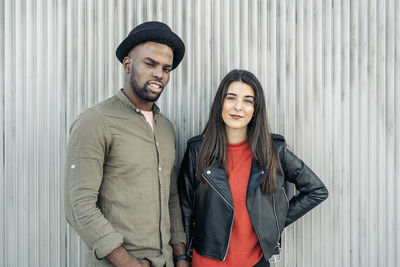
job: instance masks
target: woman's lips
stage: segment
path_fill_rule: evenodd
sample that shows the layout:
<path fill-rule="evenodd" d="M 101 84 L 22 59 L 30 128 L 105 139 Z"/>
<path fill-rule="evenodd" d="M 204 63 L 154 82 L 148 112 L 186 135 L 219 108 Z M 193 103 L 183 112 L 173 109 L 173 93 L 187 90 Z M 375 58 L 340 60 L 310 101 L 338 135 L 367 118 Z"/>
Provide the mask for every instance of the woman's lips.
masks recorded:
<path fill-rule="evenodd" d="M 234 119 L 239 119 L 244 118 L 242 116 L 234 114 L 230 114 L 230 116 Z"/>

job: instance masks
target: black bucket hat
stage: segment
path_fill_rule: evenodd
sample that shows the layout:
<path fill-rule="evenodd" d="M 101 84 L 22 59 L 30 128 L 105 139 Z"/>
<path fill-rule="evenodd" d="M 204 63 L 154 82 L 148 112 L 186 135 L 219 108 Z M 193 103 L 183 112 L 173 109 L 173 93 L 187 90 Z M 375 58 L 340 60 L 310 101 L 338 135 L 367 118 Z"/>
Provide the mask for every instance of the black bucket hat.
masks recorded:
<path fill-rule="evenodd" d="M 169 46 L 173 51 L 173 64 L 172 69 L 175 69 L 179 64 L 183 58 L 185 51 L 185 47 L 183 42 L 178 35 L 177 35 L 171 30 L 169 26 L 161 22 L 155 21 L 149 21 L 141 24 L 135 27 L 129 34 L 121 43 L 118 47 L 116 51 L 116 55 L 119 61 L 122 63 L 124 58 L 128 55 L 129 51 L 138 44 L 143 43 L 147 41 L 151 41 L 164 44 Z"/>

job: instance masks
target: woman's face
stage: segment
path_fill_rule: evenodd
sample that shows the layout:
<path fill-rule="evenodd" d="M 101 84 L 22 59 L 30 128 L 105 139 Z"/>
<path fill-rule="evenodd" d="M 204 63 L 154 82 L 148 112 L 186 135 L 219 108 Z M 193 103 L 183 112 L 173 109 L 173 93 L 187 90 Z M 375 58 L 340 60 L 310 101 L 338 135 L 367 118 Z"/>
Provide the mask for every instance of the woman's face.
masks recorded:
<path fill-rule="evenodd" d="M 247 125 L 251 120 L 253 116 L 254 110 L 254 101 L 255 103 L 254 91 L 251 86 L 245 83 L 239 81 L 235 81 L 230 84 L 227 91 L 226 95 L 224 99 L 222 111 L 222 117 L 225 124 L 227 130 L 234 129 L 242 129 L 247 130 Z"/>

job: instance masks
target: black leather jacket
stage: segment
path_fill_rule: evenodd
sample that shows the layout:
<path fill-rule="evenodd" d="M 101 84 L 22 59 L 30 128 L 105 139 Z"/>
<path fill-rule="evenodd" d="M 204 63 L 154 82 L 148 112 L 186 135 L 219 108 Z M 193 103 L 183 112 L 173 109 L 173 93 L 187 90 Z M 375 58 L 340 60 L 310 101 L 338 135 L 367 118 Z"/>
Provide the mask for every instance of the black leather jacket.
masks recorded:
<path fill-rule="evenodd" d="M 328 197 L 327 189 L 318 177 L 298 158 L 288 150 L 283 136 L 273 134 L 272 139 L 280 161 L 280 165 L 277 175 L 278 190 L 273 194 L 269 195 L 261 192 L 259 186 L 264 173 L 268 170 L 253 160 L 248 186 L 246 203 L 250 218 L 258 238 L 266 261 L 276 252 L 283 229 L 316 206 Z M 225 260 L 228 251 L 235 210 L 229 184 L 224 170 L 213 165 L 203 171 L 203 176 L 210 186 L 204 189 L 198 176 L 196 176 L 196 157 L 199 146 L 202 140 L 202 136 L 195 136 L 189 140 L 180 171 L 178 183 L 180 200 L 185 231 L 187 235 L 187 249 L 193 248 L 201 255 L 219 260 Z M 294 184 L 299 193 L 289 200 L 284 188 L 285 181 Z"/>

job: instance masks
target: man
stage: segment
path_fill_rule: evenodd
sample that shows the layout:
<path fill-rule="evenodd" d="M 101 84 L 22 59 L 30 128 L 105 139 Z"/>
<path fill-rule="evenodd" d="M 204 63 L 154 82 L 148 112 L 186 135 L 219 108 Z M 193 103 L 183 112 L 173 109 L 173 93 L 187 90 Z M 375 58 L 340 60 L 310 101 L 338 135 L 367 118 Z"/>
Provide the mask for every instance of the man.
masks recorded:
<path fill-rule="evenodd" d="M 76 120 L 71 127 L 66 157 L 65 172 L 66 187 L 65 192 L 66 214 L 67 220 L 89 247 L 90 251 L 84 266 L 173 266 L 173 253 L 178 266 L 187 266 L 185 259 L 185 236 L 182 224 L 174 165 L 175 145 L 175 135 L 172 123 L 161 114 L 155 103 L 169 81 L 171 70 L 175 69 L 183 58 L 185 49 L 182 40 L 165 24 L 153 21 L 144 23 L 134 28 L 116 50 L 116 54 L 126 73 L 125 86 L 115 96 L 84 111 Z"/>

